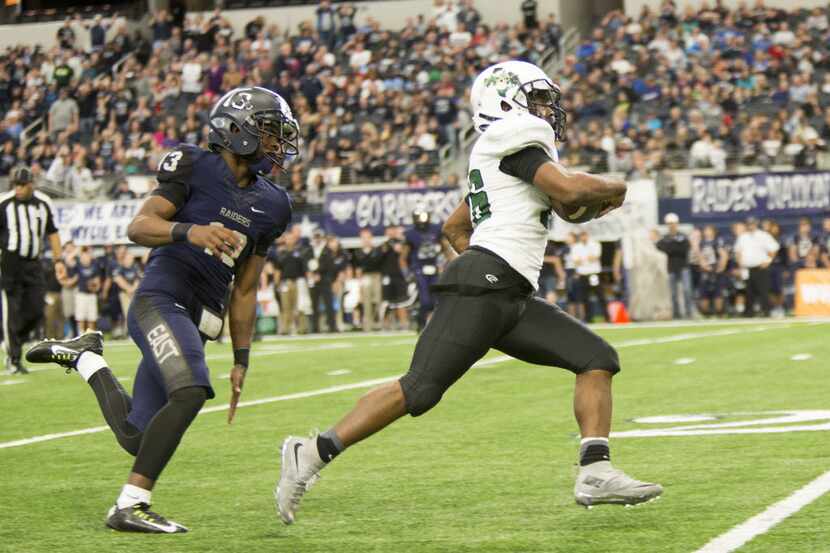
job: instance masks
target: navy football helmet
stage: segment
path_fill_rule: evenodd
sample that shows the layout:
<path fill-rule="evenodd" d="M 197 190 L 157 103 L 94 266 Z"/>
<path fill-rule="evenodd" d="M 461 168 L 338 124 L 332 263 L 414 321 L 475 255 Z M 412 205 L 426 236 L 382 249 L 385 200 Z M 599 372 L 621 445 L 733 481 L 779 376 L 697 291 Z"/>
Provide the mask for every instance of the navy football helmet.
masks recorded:
<path fill-rule="evenodd" d="M 241 87 L 230 91 L 220 98 L 211 111 L 209 118 L 210 131 L 208 141 L 210 147 L 214 152 L 219 148 L 225 149 L 254 163 L 266 159 L 283 169 L 286 157 L 299 155 L 299 127 L 288 104 L 280 95 L 261 87 Z"/>

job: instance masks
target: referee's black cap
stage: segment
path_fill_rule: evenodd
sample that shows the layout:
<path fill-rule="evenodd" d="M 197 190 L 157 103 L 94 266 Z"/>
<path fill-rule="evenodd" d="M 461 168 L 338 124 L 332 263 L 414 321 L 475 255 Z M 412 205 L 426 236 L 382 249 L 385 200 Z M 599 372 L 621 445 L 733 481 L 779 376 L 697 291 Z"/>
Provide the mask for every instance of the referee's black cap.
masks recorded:
<path fill-rule="evenodd" d="M 13 185 L 23 185 L 31 183 L 33 181 L 33 177 L 31 169 L 23 164 L 12 169 L 10 177 Z"/>

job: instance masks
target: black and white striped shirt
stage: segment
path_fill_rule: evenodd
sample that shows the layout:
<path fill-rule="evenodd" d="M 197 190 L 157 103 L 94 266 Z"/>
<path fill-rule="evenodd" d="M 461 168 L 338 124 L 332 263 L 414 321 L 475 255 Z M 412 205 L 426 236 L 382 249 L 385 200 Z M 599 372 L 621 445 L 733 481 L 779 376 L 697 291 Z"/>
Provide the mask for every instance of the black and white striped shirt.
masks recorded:
<path fill-rule="evenodd" d="M 57 232 L 54 207 L 50 198 L 43 192 L 35 191 L 30 199 L 23 201 L 16 200 L 14 189 L 0 196 L 0 247 L 3 252 L 13 252 L 24 258 L 37 259 L 48 245 L 47 236 Z"/>

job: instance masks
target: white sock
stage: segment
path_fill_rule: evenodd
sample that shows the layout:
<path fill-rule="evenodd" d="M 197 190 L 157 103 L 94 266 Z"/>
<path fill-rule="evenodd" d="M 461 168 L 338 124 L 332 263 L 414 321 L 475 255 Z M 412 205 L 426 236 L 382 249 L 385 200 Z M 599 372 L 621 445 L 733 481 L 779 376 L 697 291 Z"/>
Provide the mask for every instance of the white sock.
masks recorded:
<path fill-rule="evenodd" d="M 584 445 L 587 442 L 594 442 L 599 441 L 603 442 L 607 444 L 609 443 L 609 438 L 605 437 L 583 437 L 580 442 L 580 446 Z"/>
<path fill-rule="evenodd" d="M 76 369 L 83 379 L 88 382 L 91 377 L 99 370 L 108 366 L 106 360 L 100 355 L 90 351 L 87 351 L 82 353 L 76 363 Z"/>
<path fill-rule="evenodd" d="M 151 504 L 151 491 L 129 484 L 125 484 L 117 500 L 117 509 L 123 509 L 140 503 Z"/>

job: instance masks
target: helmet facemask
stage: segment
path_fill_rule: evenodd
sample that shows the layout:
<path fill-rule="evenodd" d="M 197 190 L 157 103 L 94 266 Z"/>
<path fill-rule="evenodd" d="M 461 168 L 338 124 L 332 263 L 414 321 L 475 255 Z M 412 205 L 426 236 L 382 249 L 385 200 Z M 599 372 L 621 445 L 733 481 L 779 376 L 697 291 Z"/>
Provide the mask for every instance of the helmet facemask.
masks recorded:
<path fill-rule="evenodd" d="M 538 79 L 521 84 L 519 91 L 512 100 L 529 111 L 531 114 L 544 120 L 552 127 L 558 141 L 563 143 L 566 139 L 567 114 L 561 106 L 561 92 L 557 85 L 546 79 Z"/>
<path fill-rule="evenodd" d="M 251 131 L 256 133 L 260 144 L 256 155 L 267 159 L 285 172 L 285 157 L 290 156 L 296 156 L 299 152 L 299 130 L 296 121 L 275 110 L 266 112 L 260 112 L 247 123 L 251 123 Z"/>

